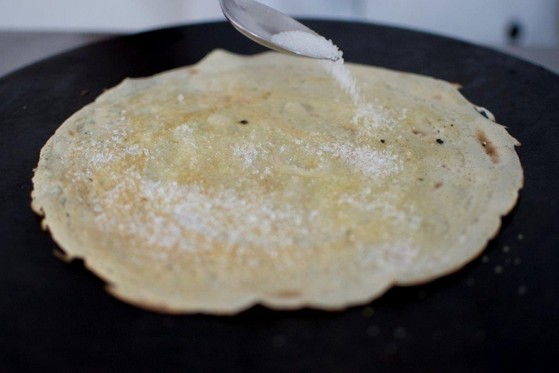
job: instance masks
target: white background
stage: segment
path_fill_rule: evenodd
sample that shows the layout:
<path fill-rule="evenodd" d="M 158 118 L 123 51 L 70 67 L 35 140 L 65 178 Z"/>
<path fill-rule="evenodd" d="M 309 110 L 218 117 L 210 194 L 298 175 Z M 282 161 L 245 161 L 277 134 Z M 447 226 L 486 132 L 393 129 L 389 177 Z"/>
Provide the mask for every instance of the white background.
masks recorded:
<path fill-rule="evenodd" d="M 559 0 L 262 0 L 262 2 L 293 15 L 319 18 L 352 19 L 406 27 L 439 33 L 486 44 L 505 45 L 513 43 L 507 36 L 512 23 L 521 26 L 519 38 L 513 42 L 519 46 L 559 47 Z M 89 32 L 133 32 L 172 25 L 223 19 L 217 0 L 0 0 L 0 30 L 84 31 Z"/>

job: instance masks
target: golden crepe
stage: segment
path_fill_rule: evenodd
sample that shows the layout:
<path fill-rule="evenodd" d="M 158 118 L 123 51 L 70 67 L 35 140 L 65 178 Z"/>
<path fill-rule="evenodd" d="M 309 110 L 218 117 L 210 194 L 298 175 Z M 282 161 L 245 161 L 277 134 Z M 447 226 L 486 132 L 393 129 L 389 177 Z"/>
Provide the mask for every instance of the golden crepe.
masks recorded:
<path fill-rule="evenodd" d="M 366 66 L 350 65 L 366 104 L 357 108 L 316 61 L 268 53 L 247 57 L 216 50 L 198 64 L 142 79 L 127 79 L 66 120 L 42 150 L 33 181 L 32 206 L 69 259 L 82 258 L 88 268 L 107 282 L 108 292 L 127 302 L 159 312 L 232 314 L 258 303 L 277 309 L 315 308 L 333 310 L 372 301 L 392 286 L 420 284 L 456 270 L 478 255 L 498 230 L 502 216 L 512 209 L 522 184 L 522 169 L 514 148 L 517 143 L 503 127 L 486 118 L 449 83 L 427 77 Z"/>

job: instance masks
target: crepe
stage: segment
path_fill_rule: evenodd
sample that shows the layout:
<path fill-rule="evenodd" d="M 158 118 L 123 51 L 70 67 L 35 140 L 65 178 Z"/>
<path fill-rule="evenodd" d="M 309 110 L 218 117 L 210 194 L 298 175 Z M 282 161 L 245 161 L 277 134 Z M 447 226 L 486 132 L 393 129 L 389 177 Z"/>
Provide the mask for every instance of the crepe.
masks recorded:
<path fill-rule="evenodd" d="M 452 273 L 477 256 L 499 229 L 501 217 L 513 208 L 522 184 L 522 169 L 514 147 L 519 144 L 483 110 L 464 99 L 454 84 L 427 77 L 366 66 L 348 64 L 357 81 L 363 102 L 356 107 L 316 61 L 268 53 L 247 57 L 216 50 L 198 64 L 139 79 L 127 79 L 66 120 L 42 149 L 33 180 L 32 205 L 68 259 L 83 258 L 86 267 L 104 280 L 110 293 L 129 303 L 158 312 L 232 314 L 259 303 L 274 309 L 318 308 L 331 311 L 372 301 L 394 285 L 415 285 Z"/>

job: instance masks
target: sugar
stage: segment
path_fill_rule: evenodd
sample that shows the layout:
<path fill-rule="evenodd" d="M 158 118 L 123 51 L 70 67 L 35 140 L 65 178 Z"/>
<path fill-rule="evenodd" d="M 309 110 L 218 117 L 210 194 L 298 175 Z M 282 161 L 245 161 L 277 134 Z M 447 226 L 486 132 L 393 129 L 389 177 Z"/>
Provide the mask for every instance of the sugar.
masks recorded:
<path fill-rule="evenodd" d="M 159 208 L 139 221 L 128 219 L 129 227 L 133 233 L 147 239 L 151 236 L 157 237 L 155 243 L 167 248 L 178 246 L 184 250 L 203 249 L 203 243 L 194 239 L 184 239 L 183 232 L 190 232 L 191 237 L 206 237 L 208 243 L 219 239 L 223 244 L 238 245 L 253 245 L 270 248 L 270 254 L 274 250 L 292 246 L 297 239 L 302 248 L 307 244 L 305 238 L 312 234 L 312 229 L 301 224 L 306 218 L 300 215 L 305 213 L 295 206 L 289 205 L 275 206 L 273 203 L 242 195 L 233 189 L 204 190 L 195 185 L 180 185 L 175 182 L 145 181 L 140 180 L 134 187 L 135 193 L 153 202 Z M 130 193 L 126 191 L 117 191 L 119 195 Z M 245 220 L 246 224 L 231 224 Z M 272 233 L 277 230 L 277 234 Z"/>
<path fill-rule="evenodd" d="M 350 97 L 355 109 L 355 113 L 352 119 L 352 123 L 361 125 L 369 129 L 378 129 L 379 127 L 390 128 L 394 123 L 394 117 L 385 113 L 383 108 L 363 101 L 356 80 L 344 62 L 343 53 L 333 42 L 317 34 L 303 31 L 288 31 L 274 34 L 271 41 L 288 50 L 300 53 L 304 55 L 321 59 L 320 63 L 342 90 Z M 405 119 L 406 114 L 404 108 L 403 117 L 397 119 Z"/>
<path fill-rule="evenodd" d="M 342 143 L 329 143 L 321 145 L 321 151 L 329 153 L 334 157 L 341 159 L 366 176 L 373 178 L 377 178 L 383 176 L 387 176 L 400 170 L 401 164 L 397 156 L 387 151 L 381 151 L 365 146 L 357 146 L 354 144 L 340 142 Z"/>
<path fill-rule="evenodd" d="M 355 106 L 360 106 L 361 102 L 360 96 L 355 79 L 348 68 L 344 63 L 344 59 L 340 57 L 337 61 L 331 61 L 327 60 L 321 61 L 322 65 L 329 73 L 336 82 L 343 90 L 347 94 L 351 97 L 352 101 Z"/>
<path fill-rule="evenodd" d="M 352 99 L 353 103 L 357 106 L 360 101 L 360 97 L 355 80 L 351 73 L 344 63 L 343 52 L 331 41 L 317 34 L 303 31 L 288 31 L 273 35 L 271 40 L 276 44 L 286 49 L 300 53 L 304 55 L 316 58 L 323 59 L 322 65 L 330 74 L 337 83 Z"/>
<path fill-rule="evenodd" d="M 396 124 L 396 120 L 385 109 L 380 106 L 376 106 L 372 104 L 367 104 L 361 101 L 358 95 L 356 103 L 354 100 L 355 110 L 352 120 L 353 125 L 359 125 L 364 129 L 368 129 L 374 131 L 380 128 L 389 129 Z"/>
<path fill-rule="evenodd" d="M 241 158 L 245 166 L 246 167 L 250 167 L 255 160 L 256 160 L 259 155 L 259 150 L 256 144 L 250 143 L 243 144 L 235 144 L 232 149 L 235 157 Z"/>
<path fill-rule="evenodd" d="M 303 31 L 287 31 L 274 34 L 271 39 L 272 42 L 290 51 L 296 52 L 310 57 L 333 60 L 339 60 L 342 56 L 342 52 L 331 41 L 317 34 Z"/>

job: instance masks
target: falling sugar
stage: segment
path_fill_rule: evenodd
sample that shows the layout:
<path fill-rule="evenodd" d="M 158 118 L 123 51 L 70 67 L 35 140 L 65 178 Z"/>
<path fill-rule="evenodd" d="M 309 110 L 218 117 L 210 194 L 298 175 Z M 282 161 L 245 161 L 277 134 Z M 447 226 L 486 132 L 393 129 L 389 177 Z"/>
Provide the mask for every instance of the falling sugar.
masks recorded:
<path fill-rule="evenodd" d="M 360 106 L 361 101 L 355 80 L 351 73 L 344 63 L 343 52 L 331 41 L 317 34 L 303 31 L 288 31 L 273 35 L 271 40 L 276 44 L 288 50 L 297 52 L 304 55 L 321 59 L 321 64 L 329 73 L 341 88 L 351 97 L 352 101 L 355 106 Z"/>
<path fill-rule="evenodd" d="M 337 83 L 344 91 L 347 94 L 351 97 L 353 104 L 357 107 L 362 106 L 361 99 L 354 77 L 344 63 L 344 58 L 340 58 L 335 61 L 331 61 L 325 60 L 321 61 L 322 66 L 326 69 Z"/>

